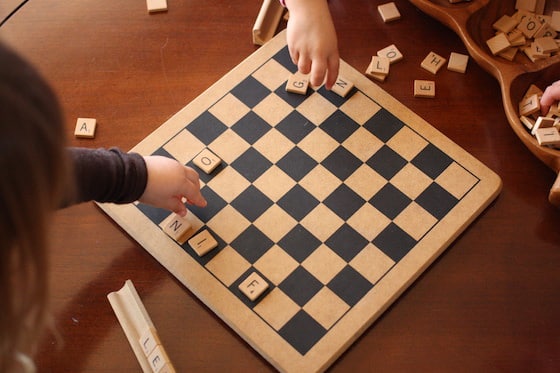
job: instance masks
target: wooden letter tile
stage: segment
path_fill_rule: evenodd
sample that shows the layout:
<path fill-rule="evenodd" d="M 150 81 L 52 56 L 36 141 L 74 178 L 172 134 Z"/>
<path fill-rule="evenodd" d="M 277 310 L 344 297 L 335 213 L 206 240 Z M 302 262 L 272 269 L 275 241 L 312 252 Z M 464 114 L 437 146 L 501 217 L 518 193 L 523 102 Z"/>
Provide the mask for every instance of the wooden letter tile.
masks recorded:
<path fill-rule="evenodd" d="M 255 272 L 254 272 L 246 278 L 239 286 L 239 290 L 244 294 L 252 301 L 254 301 L 262 294 L 267 290 L 269 286 L 267 282 L 263 279 Z"/>
<path fill-rule="evenodd" d="M 298 71 L 294 74 L 290 75 L 290 76 L 286 85 L 286 91 L 293 93 L 304 95 L 306 94 L 308 89 L 309 83 L 309 79 L 307 75 L 300 74 Z"/>
<path fill-rule="evenodd" d="M 421 80 L 414 80 L 414 97 L 434 98 L 435 96 L 435 82 L 433 81 Z"/>
<path fill-rule="evenodd" d="M 389 72 L 390 64 L 389 58 L 381 56 L 373 56 L 365 74 L 369 77 L 375 79 L 379 81 L 384 81 L 387 76 Z"/>
<path fill-rule="evenodd" d="M 537 94 L 533 94 L 523 99 L 519 104 L 519 114 L 525 116 L 529 116 L 539 111 L 540 109 L 540 101 Z"/>
<path fill-rule="evenodd" d="M 96 123 L 96 119 L 92 118 L 78 118 L 77 121 L 74 133 L 75 137 L 84 138 L 95 138 Z"/>
<path fill-rule="evenodd" d="M 186 217 L 182 217 L 174 213 L 159 224 L 163 231 L 176 241 L 182 244 L 185 240 L 185 236 L 188 232 L 191 227 L 190 223 Z"/>
<path fill-rule="evenodd" d="M 505 34 L 500 32 L 498 34 L 491 38 L 486 41 L 488 47 L 493 55 L 496 55 L 501 52 L 510 47 L 511 45 L 508 38 Z"/>
<path fill-rule="evenodd" d="M 447 68 L 452 71 L 461 73 L 465 73 L 467 66 L 469 58 L 469 56 L 467 55 L 462 54 L 453 52 L 451 52 Z"/>
<path fill-rule="evenodd" d="M 147 0 L 147 8 L 149 13 L 162 12 L 167 11 L 167 0 Z"/>
<path fill-rule="evenodd" d="M 383 4 L 378 6 L 378 11 L 380 14 L 382 18 L 385 23 L 395 20 L 400 19 L 401 15 L 395 3 L 393 2 L 388 2 L 390 3 Z"/>
<path fill-rule="evenodd" d="M 161 345 L 159 338 L 155 329 L 151 328 L 147 328 L 144 332 L 139 339 L 139 343 L 146 357 L 148 357 L 157 345 Z"/>
<path fill-rule="evenodd" d="M 351 91 L 354 86 L 354 84 L 346 79 L 340 76 L 338 76 L 337 80 L 333 86 L 332 91 L 342 97 L 346 97 L 347 94 Z"/>
<path fill-rule="evenodd" d="M 191 238 L 188 242 L 192 249 L 200 256 L 202 256 L 217 247 L 218 243 L 208 230 L 204 230 L 195 236 Z"/>
<path fill-rule="evenodd" d="M 171 365 L 168 357 L 165 351 L 161 345 L 158 345 L 151 353 L 148 357 L 149 362 L 153 372 L 157 373 L 161 372 L 165 365 Z"/>
<path fill-rule="evenodd" d="M 392 45 L 380 50 L 377 52 L 377 56 L 384 57 L 388 58 L 391 64 L 392 64 L 399 61 L 403 59 L 403 55 L 393 43 Z"/>
<path fill-rule="evenodd" d="M 560 145 L 560 135 L 558 129 L 551 127 L 546 128 L 540 128 L 536 130 L 535 135 L 539 145 Z"/>
<path fill-rule="evenodd" d="M 207 148 L 202 151 L 193 159 L 193 163 L 207 174 L 209 174 L 221 163 L 221 159 L 208 149 Z"/>
<path fill-rule="evenodd" d="M 446 59 L 440 56 L 433 52 L 430 52 L 422 62 L 421 67 L 430 72 L 434 74 L 436 74 L 439 70 L 445 63 Z"/>

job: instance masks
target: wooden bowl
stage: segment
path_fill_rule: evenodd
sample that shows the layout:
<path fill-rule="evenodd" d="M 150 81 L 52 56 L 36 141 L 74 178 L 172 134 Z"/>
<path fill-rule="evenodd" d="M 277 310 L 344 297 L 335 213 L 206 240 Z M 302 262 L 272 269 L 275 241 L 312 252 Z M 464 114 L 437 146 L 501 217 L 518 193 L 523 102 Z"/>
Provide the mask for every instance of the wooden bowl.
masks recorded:
<path fill-rule="evenodd" d="M 515 14 L 515 0 L 474 0 L 467 2 L 451 3 L 447 0 L 410 0 L 412 4 L 427 14 L 436 19 L 457 33 L 462 40 L 472 58 L 484 69 L 496 78 L 500 85 L 504 109 L 510 125 L 516 134 L 532 153 L 554 171 L 558 176 L 560 169 L 560 151 L 540 145 L 519 120 L 518 105 L 530 85 L 534 84 L 543 90 L 552 83 L 560 79 L 560 52 L 554 56 L 533 62 L 522 53 L 518 52 L 514 60 L 510 61 L 498 56 L 493 56 L 485 42 L 496 34 L 492 26 L 501 16 Z M 560 176 L 557 177 L 549 193 L 549 201 L 556 206 L 560 206 Z M 548 0 L 544 14 L 551 14 L 552 10 L 560 10 L 560 0 Z"/>

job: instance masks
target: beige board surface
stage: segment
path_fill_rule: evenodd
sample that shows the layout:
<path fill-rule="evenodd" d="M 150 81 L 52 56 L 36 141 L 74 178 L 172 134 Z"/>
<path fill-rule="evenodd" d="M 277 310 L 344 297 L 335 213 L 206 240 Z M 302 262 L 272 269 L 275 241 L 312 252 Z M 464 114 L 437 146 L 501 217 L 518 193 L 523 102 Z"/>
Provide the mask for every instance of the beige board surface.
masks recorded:
<path fill-rule="evenodd" d="M 305 97 L 284 92 L 292 68 L 286 48 L 285 33 L 281 33 L 249 57 L 131 150 L 144 154 L 167 153 L 188 165 L 206 146 L 222 159 L 222 165 L 211 174 L 201 176 L 203 192 L 210 204 L 204 211 L 190 208 L 192 231 L 209 230 L 220 244 L 208 254 L 200 257 L 186 245 L 181 246 L 159 228 L 157 223 L 170 215 L 139 204 L 122 205 L 100 204 L 101 208 L 193 293 L 279 371 L 324 371 L 376 320 L 491 202 L 501 190 L 501 181 L 497 175 L 355 69 L 341 60 L 341 75 L 354 84 L 354 88 L 345 99 L 323 89 L 311 89 Z M 237 287 L 255 271 L 270 286 L 253 303 Z M 255 125 L 260 119 L 270 127 L 263 131 L 240 131 L 241 123 Z M 388 195 L 399 197 L 403 205 L 382 205 Z M 437 170 L 421 164 L 433 156 L 428 163 L 444 165 Z M 353 164 L 351 175 L 339 175 Z M 384 167 L 399 164 L 392 172 Z M 300 211 L 314 199 L 307 212 Z M 300 172 L 307 161 L 310 165 L 305 172 Z M 255 243 L 268 242 L 265 249 Z M 447 204 L 447 211 L 437 210 Z M 300 248 L 293 250 L 294 240 Z"/>

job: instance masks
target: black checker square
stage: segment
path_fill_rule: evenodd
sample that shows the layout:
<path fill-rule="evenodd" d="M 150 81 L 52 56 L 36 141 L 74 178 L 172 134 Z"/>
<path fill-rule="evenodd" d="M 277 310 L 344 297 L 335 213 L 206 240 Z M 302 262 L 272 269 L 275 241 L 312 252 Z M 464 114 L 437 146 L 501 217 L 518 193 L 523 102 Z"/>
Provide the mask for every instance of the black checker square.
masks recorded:
<path fill-rule="evenodd" d="M 252 109 L 271 93 L 269 89 L 252 76 L 248 76 L 248 77 L 231 90 L 231 94 L 232 94 L 247 106 Z"/>
<path fill-rule="evenodd" d="M 347 262 L 349 262 L 366 247 L 369 242 L 360 234 L 347 224 L 345 223 L 335 232 L 329 237 L 325 243 L 331 249 L 338 255 Z"/>
<path fill-rule="evenodd" d="M 317 166 L 317 162 L 298 147 L 296 146 L 289 151 L 285 156 L 276 163 L 278 167 L 293 179 L 298 182 L 305 176 L 314 168 Z"/>
<path fill-rule="evenodd" d="M 275 60 L 292 73 L 296 73 L 298 69 L 297 65 L 294 64 L 290 55 L 288 47 L 286 46 L 276 53 L 276 54 L 271 58 Z"/>
<path fill-rule="evenodd" d="M 332 192 L 323 202 L 328 207 L 344 220 L 348 220 L 366 201 L 345 184 L 342 184 Z"/>
<path fill-rule="evenodd" d="M 302 115 L 297 111 L 292 111 L 290 114 L 274 127 L 295 144 L 299 143 L 305 137 L 312 131 L 316 128 L 315 124 L 314 124 Z"/>
<path fill-rule="evenodd" d="M 343 112 L 337 109 L 332 115 L 327 118 L 324 122 L 319 125 L 319 127 L 332 137 L 339 143 L 342 143 L 357 130 L 359 126 L 354 120 L 349 117 Z"/>
<path fill-rule="evenodd" d="M 257 141 L 271 129 L 271 127 L 268 123 L 255 113 L 252 111 L 250 111 L 232 126 L 231 129 L 248 143 L 252 145 Z"/>
<path fill-rule="evenodd" d="M 304 355 L 328 332 L 320 324 L 303 310 L 301 310 L 279 330 L 279 334 L 295 349 L 302 355 Z"/>
<path fill-rule="evenodd" d="M 232 206 L 251 222 L 253 222 L 274 203 L 258 189 L 252 185 L 251 185 L 246 189 L 230 203 Z"/>
<path fill-rule="evenodd" d="M 254 148 L 250 147 L 234 161 L 232 162 L 231 166 L 244 177 L 249 181 L 253 182 L 269 169 L 272 163 Z"/>
<path fill-rule="evenodd" d="M 171 214 L 168 210 L 154 207 L 153 206 L 141 203 L 138 203 L 137 208 L 153 222 L 158 225 L 166 218 Z"/>
<path fill-rule="evenodd" d="M 287 192 L 277 203 L 284 210 L 297 221 L 301 221 L 305 216 L 319 204 L 318 200 L 306 190 L 298 184 L 297 184 Z"/>
<path fill-rule="evenodd" d="M 227 126 L 223 124 L 220 120 L 210 113 L 211 112 L 206 111 L 196 118 L 186 127 L 188 131 L 206 145 L 208 145 L 226 131 Z"/>
<path fill-rule="evenodd" d="M 327 169 L 341 180 L 344 181 L 351 175 L 363 164 L 362 161 L 342 146 L 338 146 L 338 147 L 320 163 Z"/>
<path fill-rule="evenodd" d="M 302 307 L 314 296 L 320 291 L 323 286 L 321 282 L 307 271 L 306 269 L 299 265 L 295 270 L 282 281 L 278 286 L 282 291 L 301 307 Z"/>
<path fill-rule="evenodd" d="M 387 183 L 381 190 L 372 197 L 369 201 L 375 208 L 381 212 L 391 220 L 397 216 L 411 203 L 411 199 L 390 183 Z"/>
<path fill-rule="evenodd" d="M 382 141 L 385 142 L 389 141 L 405 124 L 388 111 L 386 109 L 382 108 L 371 118 L 366 122 L 363 126 Z"/>
<path fill-rule="evenodd" d="M 231 242 L 230 246 L 234 249 L 249 262 L 253 264 L 272 247 L 274 243 L 263 233 L 253 225 L 251 225 Z"/>
<path fill-rule="evenodd" d="M 409 235 L 394 223 L 391 223 L 371 242 L 393 260 L 396 264 L 418 243 Z"/>
<path fill-rule="evenodd" d="M 175 159 L 171 154 L 162 147 L 161 147 L 152 153 L 152 155 L 156 155 L 163 156 L 168 158 Z"/>
<path fill-rule="evenodd" d="M 368 165 L 387 180 L 389 180 L 399 172 L 404 166 L 407 162 L 405 159 L 389 147 L 387 145 L 383 145 L 376 153 L 372 155 L 366 163 Z"/>
<path fill-rule="evenodd" d="M 356 304 L 373 288 L 373 284 L 351 267 L 352 266 L 346 265 L 326 286 L 350 306 L 354 306 Z"/>
<path fill-rule="evenodd" d="M 274 284 L 269 281 L 263 274 L 251 266 L 248 270 L 229 286 L 229 290 L 243 302 L 248 308 L 253 309 L 261 300 L 265 298 L 268 293 L 274 289 Z M 268 287 L 255 301 L 251 301 L 245 294 L 243 294 L 239 288 L 240 284 L 248 278 L 252 273 L 257 273 L 263 280 L 267 282 Z"/>
<path fill-rule="evenodd" d="M 299 263 L 301 263 L 321 245 L 321 241 L 319 240 L 301 225 L 299 223 L 278 242 L 278 246 L 282 248 L 287 253 Z"/>
<path fill-rule="evenodd" d="M 411 160 L 411 163 L 427 175 L 433 179 L 436 179 L 453 161 L 449 156 L 433 145 L 434 144 L 429 143 L 421 152 L 417 154 L 415 158 Z"/>
<path fill-rule="evenodd" d="M 224 200 L 216 193 L 210 188 L 206 185 L 201 188 L 201 193 L 207 202 L 207 206 L 203 208 L 193 205 L 188 205 L 187 209 L 200 219 L 202 221 L 206 223 L 227 205 L 227 202 Z"/>
<path fill-rule="evenodd" d="M 448 192 L 438 184 L 434 182 L 416 198 L 416 204 L 417 203 L 436 218 L 441 219 L 458 203 L 458 199 Z"/>

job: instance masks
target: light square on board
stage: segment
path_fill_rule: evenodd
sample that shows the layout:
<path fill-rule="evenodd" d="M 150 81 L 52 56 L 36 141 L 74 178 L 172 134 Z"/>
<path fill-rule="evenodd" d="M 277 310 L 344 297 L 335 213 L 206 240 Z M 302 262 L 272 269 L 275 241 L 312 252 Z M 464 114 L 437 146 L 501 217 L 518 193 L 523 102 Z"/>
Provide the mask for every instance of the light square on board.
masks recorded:
<path fill-rule="evenodd" d="M 288 115 L 292 112 L 293 108 L 287 103 L 275 94 L 270 94 L 260 102 L 253 108 L 253 111 L 272 126 L 275 126 L 281 121 Z"/>
<path fill-rule="evenodd" d="M 399 190 L 412 199 L 416 198 L 432 183 L 432 179 L 409 162 L 391 179 L 391 183 L 396 186 Z"/>
<path fill-rule="evenodd" d="M 332 137 L 327 134 L 320 128 L 316 127 L 302 140 L 298 143 L 298 147 L 308 154 L 312 158 L 317 162 L 321 162 L 338 147 L 339 143 L 335 141 Z"/>
<path fill-rule="evenodd" d="M 281 133 L 274 128 L 269 131 L 256 142 L 253 146 L 262 155 L 267 158 L 270 162 L 275 163 L 284 157 L 293 147 L 293 143 Z"/>
<path fill-rule="evenodd" d="M 295 270 L 300 264 L 277 245 L 275 245 L 270 249 L 254 263 L 254 267 L 266 276 L 268 280 L 272 282 L 274 285 L 278 285 L 287 278 L 289 274 Z"/>
<path fill-rule="evenodd" d="M 370 204 L 366 203 L 359 209 L 347 220 L 347 224 L 368 240 L 371 241 L 391 223 L 391 220 Z"/>
<path fill-rule="evenodd" d="M 325 121 L 328 117 L 336 111 L 337 107 L 324 98 L 323 96 L 316 92 L 314 92 L 300 105 L 298 106 L 297 110 L 305 117 L 310 120 L 313 124 L 318 125 Z"/>
<path fill-rule="evenodd" d="M 326 285 L 345 267 L 347 263 L 327 246 L 322 244 L 308 256 L 302 264 L 303 267 L 323 284 Z"/>
<path fill-rule="evenodd" d="M 250 224 L 250 222 L 232 207 L 228 204 L 209 221 L 208 220 L 207 226 L 225 241 L 229 244 L 243 232 Z"/>
<path fill-rule="evenodd" d="M 224 132 L 211 143 L 208 148 L 217 155 L 224 161 L 228 164 L 230 164 L 248 149 L 249 149 L 250 145 L 237 134 L 229 129 Z"/>
<path fill-rule="evenodd" d="M 247 180 L 231 167 L 226 167 L 210 180 L 207 184 L 210 187 L 228 203 L 232 201 L 247 188 L 251 184 Z"/>
<path fill-rule="evenodd" d="M 282 209 L 274 204 L 255 220 L 253 224 L 268 237 L 273 241 L 276 242 L 280 241 L 297 223 L 293 218 Z"/>
<path fill-rule="evenodd" d="M 363 164 L 351 175 L 346 179 L 345 183 L 355 192 L 367 201 L 385 185 L 387 181 L 382 176 L 367 165 Z"/>
<path fill-rule="evenodd" d="M 359 127 L 353 134 L 344 141 L 343 146 L 347 149 L 351 151 L 354 155 L 364 162 L 366 161 L 382 147 L 384 143 L 375 136 L 369 131 L 363 128 L 364 127 Z"/>
<path fill-rule="evenodd" d="M 357 123 L 362 125 L 373 117 L 373 116 L 382 108 L 361 92 L 357 92 L 351 96 L 344 104 L 340 106 L 340 110 Z"/>
<path fill-rule="evenodd" d="M 392 221 L 407 233 L 416 240 L 420 240 L 425 233 L 437 223 L 437 219 L 413 201 Z"/>
<path fill-rule="evenodd" d="M 368 244 L 350 263 L 350 265 L 372 284 L 376 284 L 381 278 L 384 275 L 388 272 L 395 263 L 395 262 L 372 244 Z"/>
<path fill-rule="evenodd" d="M 182 130 L 162 147 L 166 151 L 178 161 L 183 164 L 186 164 L 190 161 L 199 153 L 205 148 L 205 145 L 188 131 L 186 130 Z"/>
<path fill-rule="evenodd" d="M 324 287 L 302 308 L 326 329 L 331 328 L 340 318 L 345 312 L 349 310 L 350 306 L 347 304 L 328 288 Z"/>
<path fill-rule="evenodd" d="M 296 182 L 277 166 L 273 164 L 269 169 L 262 174 L 258 179 L 252 183 L 258 188 L 269 198 L 273 201 L 276 202 L 286 194 L 291 188 L 295 186 Z"/>
<path fill-rule="evenodd" d="M 212 114 L 223 123 L 229 127 L 235 123 L 248 113 L 251 110 L 246 105 L 233 95 L 230 92 L 208 110 Z"/>
<path fill-rule="evenodd" d="M 403 127 L 387 141 L 387 145 L 396 152 L 402 157 L 408 161 L 412 160 L 415 157 L 428 145 L 428 141 L 409 128 L 405 126 Z"/>
<path fill-rule="evenodd" d="M 274 59 L 267 61 L 267 62 L 253 74 L 253 77 L 259 81 L 262 84 L 272 91 L 274 91 L 284 84 L 285 84 L 286 78 L 291 72 L 288 70 Z"/>
<path fill-rule="evenodd" d="M 341 181 L 329 171 L 321 165 L 319 164 L 302 179 L 298 182 L 316 198 L 320 201 L 322 201 L 330 195 L 341 183 Z"/>
<path fill-rule="evenodd" d="M 479 180 L 472 174 L 455 162 L 453 162 L 437 177 L 435 181 L 456 198 L 459 199 L 463 197 Z"/>
<path fill-rule="evenodd" d="M 323 203 L 319 204 L 301 220 L 300 224 L 304 227 L 316 237 L 323 242 L 327 240 L 344 222 L 341 218 L 334 213 L 327 207 Z"/>
<path fill-rule="evenodd" d="M 289 297 L 283 292 L 279 288 L 275 287 L 271 292 L 254 307 L 254 311 L 258 314 L 269 324 L 276 330 L 280 330 L 301 308 Z"/>
<path fill-rule="evenodd" d="M 222 250 L 206 264 L 206 268 L 223 283 L 229 287 L 244 273 L 251 267 L 250 263 L 232 248 L 227 246 Z"/>

